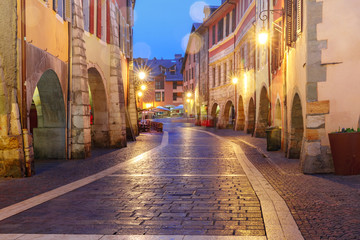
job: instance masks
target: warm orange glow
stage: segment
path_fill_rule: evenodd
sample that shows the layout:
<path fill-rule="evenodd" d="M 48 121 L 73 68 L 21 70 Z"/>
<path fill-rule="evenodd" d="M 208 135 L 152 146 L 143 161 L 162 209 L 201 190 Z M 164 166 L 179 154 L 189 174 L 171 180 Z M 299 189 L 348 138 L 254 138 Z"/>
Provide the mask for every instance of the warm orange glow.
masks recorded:
<path fill-rule="evenodd" d="M 185 100 L 188 102 L 186 103 L 190 103 L 190 99 Z"/>
<path fill-rule="evenodd" d="M 153 107 L 152 106 L 152 104 L 150 103 L 146 103 L 148 104 L 145 104 L 146 109 Z"/>
<path fill-rule="evenodd" d="M 141 87 L 141 90 L 145 91 L 143 90 L 146 90 L 146 86 L 145 85 L 141 85 L 140 89 Z"/>
<path fill-rule="evenodd" d="M 187 94 L 188 99 L 189 98 L 193 95 L 189 92 Z"/>
<path fill-rule="evenodd" d="M 237 77 L 233 77 L 232 79 L 232 83 L 235 84 L 237 84 L 238 80 L 238 78 Z"/>
<path fill-rule="evenodd" d="M 139 79 L 144 80 L 146 77 L 146 73 L 142 71 L 140 73 L 139 71 L 138 77 L 139 75 Z"/>
<path fill-rule="evenodd" d="M 258 36 L 258 40 L 261 45 L 267 44 L 266 43 L 268 40 L 268 33 L 266 31 L 262 31 Z"/>
<path fill-rule="evenodd" d="M 246 91 L 247 87 L 247 75 L 248 74 L 244 73 L 244 88 Z"/>
<path fill-rule="evenodd" d="M 138 96 L 141 97 L 142 97 L 143 93 L 142 92 L 138 92 Z"/>

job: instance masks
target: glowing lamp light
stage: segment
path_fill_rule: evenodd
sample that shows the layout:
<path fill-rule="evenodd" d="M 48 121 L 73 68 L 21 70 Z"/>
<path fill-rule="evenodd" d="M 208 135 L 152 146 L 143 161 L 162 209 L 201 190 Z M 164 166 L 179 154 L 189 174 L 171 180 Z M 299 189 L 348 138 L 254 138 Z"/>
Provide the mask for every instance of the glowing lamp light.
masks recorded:
<path fill-rule="evenodd" d="M 151 108 L 152 106 L 152 104 L 151 103 L 147 103 L 145 106 L 147 107 L 145 108 Z"/>
<path fill-rule="evenodd" d="M 235 84 L 237 84 L 238 80 L 238 78 L 237 77 L 233 77 L 232 79 L 232 83 Z"/>
<path fill-rule="evenodd" d="M 185 100 L 188 102 L 186 103 L 190 103 L 190 99 Z"/>
<path fill-rule="evenodd" d="M 187 97 L 189 97 L 189 98 L 193 95 L 190 93 L 191 92 L 187 93 Z"/>
<path fill-rule="evenodd" d="M 142 92 L 138 92 L 138 96 L 141 97 L 142 97 L 143 93 Z"/>
<path fill-rule="evenodd" d="M 142 89 L 143 91 L 147 88 L 146 87 L 145 85 L 141 85 L 140 89 L 141 87 L 141 91 Z"/>
<path fill-rule="evenodd" d="M 144 80 L 146 76 L 146 73 L 142 71 L 142 73 L 141 71 L 138 75 L 141 80 Z"/>
<path fill-rule="evenodd" d="M 263 45 L 267 42 L 268 38 L 268 33 L 266 31 L 262 31 L 258 36 L 258 40 L 261 45 Z"/>

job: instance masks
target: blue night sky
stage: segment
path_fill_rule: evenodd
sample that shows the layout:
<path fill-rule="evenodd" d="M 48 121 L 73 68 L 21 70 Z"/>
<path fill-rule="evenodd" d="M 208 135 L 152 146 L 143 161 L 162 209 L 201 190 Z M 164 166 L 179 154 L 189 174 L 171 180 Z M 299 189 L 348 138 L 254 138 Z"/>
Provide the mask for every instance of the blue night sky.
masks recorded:
<path fill-rule="evenodd" d="M 186 42 L 182 39 L 190 32 L 193 22 L 201 22 L 203 18 L 203 7 L 204 3 L 211 5 L 219 6 L 221 4 L 221 0 L 204 0 L 200 1 L 192 0 L 136 0 L 135 11 L 134 38 L 134 58 L 140 57 L 145 58 L 159 58 L 170 59 L 174 58 L 174 54 L 180 53 L 184 56 L 184 45 L 186 49 Z"/>

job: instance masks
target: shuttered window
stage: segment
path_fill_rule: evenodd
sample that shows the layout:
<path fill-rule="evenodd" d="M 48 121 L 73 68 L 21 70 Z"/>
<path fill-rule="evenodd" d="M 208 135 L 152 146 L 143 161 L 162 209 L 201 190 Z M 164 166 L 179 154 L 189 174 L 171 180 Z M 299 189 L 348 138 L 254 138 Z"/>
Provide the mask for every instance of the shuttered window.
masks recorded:
<path fill-rule="evenodd" d="M 212 45 L 215 45 L 216 43 L 216 28 L 215 24 L 212 28 Z"/>
<path fill-rule="evenodd" d="M 225 34 L 226 38 L 229 34 L 230 30 L 230 14 L 229 12 L 226 16 L 226 27 L 225 32 L 226 36 Z"/>
<path fill-rule="evenodd" d="M 90 14 L 89 21 L 89 32 L 93 34 L 94 34 L 94 9 L 95 11 L 94 6 L 95 0 L 90 0 L 90 4 L 89 9 L 90 13 L 89 16 Z"/>
<path fill-rule="evenodd" d="M 235 7 L 232 11 L 232 32 L 234 32 L 236 28 L 236 9 Z"/>
<path fill-rule="evenodd" d="M 223 38 L 223 31 L 224 21 L 222 18 L 218 23 L 218 42 L 222 40 Z"/>
<path fill-rule="evenodd" d="M 101 21 L 102 17 L 101 14 L 102 16 L 101 12 L 102 13 L 101 9 L 102 11 L 101 4 L 101 0 L 97 0 L 97 31 L 96 36 L 101 39 Z"/>
<path fill-rule="evenodd" d="M 72 0 L 65 0 L 65 4 L 64 8 L 65 12 L 64 16 L 66 21 L 71 22 L 72 18 Z"/>
<path fill-rule="evenodd" d="M 292 43 L 295 42 L 298 37 L 301 33 L 302 32 L 303 12 L 303 0 L 287 0 L 285 1 L 285 5 L 286 37 L 286 43 L 288 46 L 292 46 Z"/>
<path fill-rule="evenodd" d="M 110 1 L 106 1 L 106 42 L 109 43 L 110 43 Z"/>

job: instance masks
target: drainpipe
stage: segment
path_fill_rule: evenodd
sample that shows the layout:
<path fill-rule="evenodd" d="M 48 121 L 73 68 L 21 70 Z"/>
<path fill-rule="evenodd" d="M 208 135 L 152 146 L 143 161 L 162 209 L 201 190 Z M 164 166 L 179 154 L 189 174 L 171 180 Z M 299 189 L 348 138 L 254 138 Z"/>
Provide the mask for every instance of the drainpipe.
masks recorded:
<path fill-rule="evenodd" d="M 256 73 L 257 69 L 256 62 L 257 64 L 256 59 L 257 46 L 256 29 L 256 22 L 253 23 L 254 29 L 254 34 L 255 46 L 254 57 L 253 55 L 254 61 L 254 104 L 255 108 L 254 115 L 254 125 L 252 131 L 252 137 L 253 137 L 255 132 L 256 118 Z"/>
<path fill-rule="evenodd" d="M 72 100 L 71 96 L 72 78 L 72 24 L 69 20 L 68 25 L 68 84 L 67 105 L 68 108 L 67 119 L 67 159 L 70 160 L 72 156 L 71 157 L 72 147 L 72 123 L 71 119 L 72 109 Z"/>
<path fill-rule="evenodd" d="M 27 99 L 26 78 L 26 9 L 26 5 L 25 0 L 21 0 L 21 7 L 20 5 L 21 11 L 21 31 L 20 29 L 21 35 L 21 65 L 22 63 L 21 70 L 21 79 L 22 77 L 21 84 L 22 93 L 21 97 L 22 113 L 20 119 L 22 119 L 22 129 L 27 129 L 28 125 L 27 116 Z"/>
<path fill-rule="evenodd" d="M 269 101 L 270 105 L 269 106 L 268 125 L 271 126 L 272 120 L 271 115 L 272 117 L 272 100 L 271 81 L 271 75 L 270 56 L 271 39 L 270 34 L 270 0 L 268 0 L 267 15 L 267 25 L 269 36 L 268 40 L 267 53 L 268 71 L 268 76 L 269 94 Z"/>

